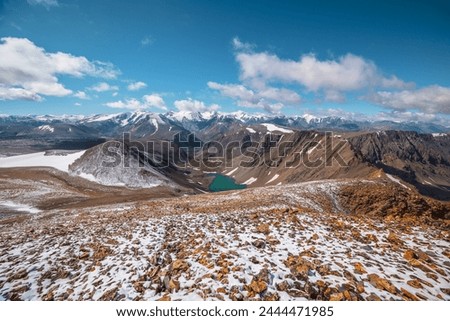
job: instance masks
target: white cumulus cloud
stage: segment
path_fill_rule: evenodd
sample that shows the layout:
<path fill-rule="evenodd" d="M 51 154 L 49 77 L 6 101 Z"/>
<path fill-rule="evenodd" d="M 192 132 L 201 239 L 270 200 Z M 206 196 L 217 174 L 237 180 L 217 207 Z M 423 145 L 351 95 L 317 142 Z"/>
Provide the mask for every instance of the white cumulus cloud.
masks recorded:
<path fill-rule="evenodd" d="M 145 109 L 144 105 L 138 100 L 134 98 L 132 98 L 124 101 L 120 100 L 118 101 L 105 103 L 105 106 L 113 108 L 128 109 L 134 110 L 138 110 Z"/>
<path fill-rule="evenodd" d="M 47 9 L 54 6 L 59 6 L 59 4 L 57 0 L 27 0 L 27 2 L 31 5 L 41 5 L 47 8 Z"/>
<path fill-rule="evenodd" d="M 37 46 L 29 40 L 24 38 L 18 38 L 6 37 L 0 39 L 0 80 L 1 94 L 0 99 L 6 100 L 21 99 L 42 100 L 41 95 L 46 96 L 66 96 L 72 94 L 72 90 L 65 88 L 65 86 L 59 82 L 58 75 L 67 75 L 80 78 L 84 76 L 89 76 L 107 78 L 114 78 L 120 73 L 111 64 L 97 61 L 90 61 L 86 58 L 82 56 L 74 56 L 70 54 L 61 52 L 49 53 Z"/>
<path fill-rule="evenodd" d="M 418 109 L 426 113 L 437 113 L 450 114 L 450 88 L 434 85 L 414 90 L 407 90 L 390 92 L 388 91 L 379 91 L 366 97 L 371 101 L 382 106 L 399 111 L 411 109 Z"/>
<path fill-rule="evenodd" d="M 150 108 L 158 108 L 163 110 L 167 110 L 166 104 L 160 94 L 151 94 L 149 95 L 144 95 L 141 100 L 134 98 L 105 103 L 104 105 L 108 107 L 115 108 L 135 110 L 142 110 Z"/>
<path fill-rule="evenodd" d="M 0 100 L 24 100 L 37 101 L 41 101 L 43 98 L 34 92 L 21 88 L 10 88 L 2 86 L 0 86 Z"/>
<path fill-rule="evenodd" d="M 149 107 L 155 107 L 163 110 L 167 110 L 166 104 L 165 103 L 162 97 L 158 94 L 153 94 L 149 95 L 145 95 L 142 99 L 144 104 Z"/>
<path fill-rule="evenodd" d="M 220 106 L 216 104 L 212 104 L 208 106 L 202 101 L 196 100 L 191 99 L 193 98 L 187 98 L 189 99 L 181 100 L 177 100 L 174 102 L 174 106 L 180 111 L 196 112 L 215 111 L 219 110 Z"/>
<path fill-rule="evenodd" d="M 109 84 L 105 82 L 101 82 L 89 88 L 91 90 L 98 92 L 115 91 L 119 90 L 118 86 L 112 85 Z"/>
<path fill-rule="evenodd" d="M 385 78 L 378 70 L 374 63 L 363 58 L 352 54 L 348 54 L 341 57 L 336 60 L 320 60 L 311 54 L 301 56 L 298 61 L 286 59 L 280 59 L 277 55 L 265 53 L 237 53 L 236 59 L 240 66 L 241 73 L 240 76 L 241 80 L 256 84 L 275 82 L 277 81 L 289 83 L 296 83 L 306 88 L 306 90 L 315 92 L 319 90 L 341 92 L 359 90 L 366 87 L 393 86 L 397 88 L 404 88 L 411 85 L 404 82 L 395 77 Z"/>
<path fill-rule="evenodd" d="M 77 91 L 77 92 L 73 94 L 73 96 L 78 98 L 81 99 L 86 100 L 91 98 L 85 93 L 87 92 L 81 91 Z"/>
<path fill-rule="evenodd" d="M 242 51 L 249 51 L 253 50 L 256 46 L 253 44 L 242 42 L 238 37 L 234 37 L 232 40 L 232 45 L 235 50 Z"/>
<path fill-rule="evenodd" d="M 130 83 L 127 87 L 128 90 L 131 91 L 137 91 L 146 87 L 147 87 L 147 84 L 141 81 L 137 81 L 139 82 Z"/>
<path fill-rule="evenodd" d="M 438 124 L 446 127 L 450 127 L 450 118 L 444 116 L 431 113 L 420 112 L 406 111 L 393 110 L 388 112 L 380 112 L 373 116 L 370 120 L 381 120 L 401 122 L 428 122 Z"/>
<path fill-rule="evenodd" d="M 331 59 L 320 59 L 313 54 L 301 55 L 298 60 L 281 58 L 275 54 L 267 52 L 257 52 L 253 44 L 243 42 L 236 36 L 231 42 L 235 53 L 235 58 L 239 66 L 239 77 L 241 84 L 220 84 L 212 81 L 208 82 L 208 87 L 218 91 L 224 96 L 233 99 L 238 106 L 262 108 L 270 112 L 276 112 L 285 106 L 292 106 L 299 105 L 302 101 L 300 93 L 304 93 L 321 100 L 341 103 L 345 101 L 347 93 L 354 92 L 365 94 L 379 90 L 412 90 L 416 84 L 410 82 L 406 82 L 393 75 L 386 76 L 373 62 L 360 56 L 349 53 L 340 57 Z"/>
<path fill-rule="evenodd" d="M 241 84 L 221 84 L 209 81 L 207 84 L 209 88 L 220 91 L 219 92 L 224 96 L 235 100 L 237 105 L 241 107 L 257 108 L 261 108 L 272 113 L 280 111 L 284 104 L 295 104 L 301 101 L 299 94 L 291 90 L 283 88 L 265 87 L 252 90 Z"/>

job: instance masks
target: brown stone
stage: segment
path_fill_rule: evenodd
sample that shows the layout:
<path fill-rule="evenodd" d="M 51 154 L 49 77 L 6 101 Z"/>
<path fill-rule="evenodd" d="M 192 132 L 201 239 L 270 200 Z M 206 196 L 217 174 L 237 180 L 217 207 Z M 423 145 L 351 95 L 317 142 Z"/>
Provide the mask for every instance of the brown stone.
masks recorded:
<path fill-rule="evenodd" d="M 450 288 L 440 288 L 441 291 L 447 295 L 450 295 Z"/>
<path fill-rule="evenodd" d="M 309 294 L 304 291 L 298 289 L 290 288 L 287 292 L 290 296 L 294 297 L 298 297 L 309 298 Z"/>
<path fill-rule="evenodd" d="M 176 280 L 172 279 L 170 279 L 169 284 L 169 289 L 173 291 L 173 290 L 178 291 L 180 290 L 180 282 Z"/>
<path fill-rule="evenodd" d="M 331 293 L 329 301 L 330 300 L 331 301 L 342 301 L 344 298 L 344 294 L 342 293 L 334 293 L 336 294 L 332 294 Z"/>
<path fill-rule="evenodd" d="M 364 268 L 364 266 L 360 263 L 358 262 L 354 264 L 355 269 L 355 273 L 360 274 L 366 274 L 367 272 Z"/>
<path fill-rule="evenodd" d="M 289 289 L 289 285 L 287 281 L 283 281 L 277 284 L 276 285 L 277 290 L 281 291 L 285 291 L 285 292 Z"/>
<path fill-rule="evenodd" d="M 432 268 L 437 272 L 443 276 L 447 276 L 446 272 L 444 270 L 433 264 Z"/>
<path fill-rule="evenodd" d="M 408 300 L 419 301 L 419 298 L 405 289 L 403 288 L 400 289 L 400 290 L 405 298 L 410 299 Z"/>
<path fill-rule="evenodd" d="M 429 287 L 433 287 L 433 283 L 432 285 L 431 283 L 427 281 L 417 277 L 417 281 L 421 282 L 420 283 L 425 285 Z"/>
<path fill-rule="evenodd" d="M 418 280 L 408 280 L 407 283 L 409 285 L 412 287 L 420 289 L 423 288 L 421 284 Z"/>
<path fill-rule="evenodd" d="M 433 270 L 432 270 L 420 262 L 419 260 L 415 259 L 410 259 L 408 263 L 412 266 L 421 270 L 425 272 L 433 272 Z"/>
<path fill-rule="evenodd" d="M 417 255 L 418 259 L 426 262 L 432 262 L 431 257 L 430 259 L 429 255 L 424 252 L 420 250 L 418 252 L 417 250 Z"/>
<path fill-rule="evenodd" d="M 269 224 L 265 223 L 261 224 L 259 224 L 256 228 L 257 232 L 265 234 L 269 234 L 270 232 L 270 228 Z"/>
<path fill-rule="evenodd" d="M 342 293 L 344 294 L 344 298 L 348 301 L 351 301 L 352 299 L 352 297 L 349 291 L 347 290 L 346 290 Z"/>
<path fill-rule="evenodd" d="M 316 285 L 320 288 L 322 288 L 326 286 L 326 283 L 322 280 L 318 280 L 316 283 Z"/>
<path fill-rule="evenodd" d="M 54 296 L 53 289 L 51 289 L 43 296 L 42 300 L 43 298 L 43 301 L 52 301 L 54 300 Z"/>
<path fill-rule="evenodd" d="M 403 256 L 406 260 L 417 259 L 418 257 L 416 253 L 412 250 L 408 249 L 407 252 L 406 250 Z"/>
<path fill-rule="evenodd" d="M 250 283 L 250 287 L 252 291 L 259 294 L 267 290 L 267 283 L 263 281 L 255 280 L 254 280 Z"/>
<path fill-rule="evenodd" d="M 371 295 L 368 295 L 366 299 L 369 301 L 382 301 L 380 297 L 377 295 L 373 293 L 369 294 Z"/>
<path fill-rule="evenodd" d="M 397 293 L 397 289 L 393 286 L 391 282 L 390 282 L 385 279 L 380 278 L 378 282 L 385 290 L 393 294 L 395 294 Z"/>
<path fill-rule="evenodd" d="M 144 285 L 143 287 L 144 282 L 135 281 L 134 283 L 133 281 L 133 286 L 135 290 L 139 293 L 143 293 L 145 290 Z"/>
<path fill-rule="evenodd" d="M 362 282 L 358 282 L 356 286 L 356 289 L 358 293 L 364 293 L 365 291 L 364 283 Z"/>
<path fill-rule="evenodd" d="M 17 280 L 22 279 L 28 276 L 28 274 L 26 270 L 24 269 L 22 269 L 18 271 L 12 275 L 11 280 Z"/>
<path fill-rule="evenodd" d="M 258 239 L 254 241 L 253 240 L 252 245 L 255 246 L 257 248 L 264 248 L 266 246 L 266 242 L 265 241 L 261 239 Z"/>
<path fill-rule="evenodd" d="M 429 298 L 423 294 L 419 292 L 416 292 L 415 294 L 418 298 L 422 300 L 427 301 L 429 300 Z"/>
<path fill-rule="evenodd" d="M 93 255 L 93 259 L 96 261 L 101 261 L 103 260 L 112 253 L 111 249 L 108 247 L 101 245 L 96 244 L 92 246 L 92 247 L 94 251 Z"/>
<path fill-rule="evenodd" d="M 117 295 L 117 292 L 118 288 L 116 287 L 114 288 L 109 290 L 105 292 L 104 293 L 99 299 L 99 300 L 104 301 L 114 301 Z"/>
<path fill-rule="evenodd" d="M 397 293 L 397 289 L 390 282 L 385 279 L 382 278 L 375 274 L 369 274 L 368 277 L 371 284 L 379 289 L 388 291 L 389 292 L 393 294 L 395 294 Z"/>
<path fill-rule="evenodd" d="M 279 301 L 280 297 L 277 292 L 273 292 L 271 293 L 266 293 L 263 298 L 264 301 Z"/>
<path fill-rule="evenodd" d="M 156 266 L 158 267 L 153 268 L 148 271 L 146 275 L 147 275 L 148 278 L 152 279 L 157 276 L 157 275 L 160 270 L 159 266 Z"/>
<path fill-rule="evenodd" d="M 433 281 L 437 281 L 438 280 L 438 276 L 436 274 L 430 273 L 426 273 L 426 276 L 429 278 L 435 280 Z"/>
<path fill-rule="evenodd" d="M 402 244 L 402 242 L 400 238 L 393 232 L 392 231 L 388 233 L 387 239 L 388 241 L 395 244 Z"/>
<path fill-rule="evenodd" d="M 296 273 L 301 275 L 303 276 L 307 276 L 309 271 L 309 267 L 305 264 L 300 264 L 295 267 L 295 271 Z"/>
<path fill-rule="evenodd" d="M 369 234 L 365 235 L 366 242 L 372 242 L 376 243 L 378 242 L 378 238 L 373 234 Z"/>
<path fill-rule="evenodd" d="M 183 260 L 182 259 L 178 259 L 172 262 L 172 269 L 175 271 L 179 271 L 184 272 L 188 270 L 189 268 L 189 264 Z"/>

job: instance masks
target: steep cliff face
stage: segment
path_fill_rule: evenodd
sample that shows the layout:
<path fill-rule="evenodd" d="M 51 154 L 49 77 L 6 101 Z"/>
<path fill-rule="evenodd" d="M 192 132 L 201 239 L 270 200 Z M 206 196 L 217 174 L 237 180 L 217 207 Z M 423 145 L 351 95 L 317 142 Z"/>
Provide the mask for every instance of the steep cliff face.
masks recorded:
<path fill-rule="evenodd" d="M 371 133 L 356 135 L 348 139 L 349 143 L 357 158 L 362 161 L 372 165 L 383 170 L 386 174 L 393 175 L 416 187 L 420 192 L 426 195 L 445 200 L 450 200 L 450 136 L 446 135 L 435 136 L 426 134 L 419 134 L 415 132 L 383 131 L 384 132 Z"/>

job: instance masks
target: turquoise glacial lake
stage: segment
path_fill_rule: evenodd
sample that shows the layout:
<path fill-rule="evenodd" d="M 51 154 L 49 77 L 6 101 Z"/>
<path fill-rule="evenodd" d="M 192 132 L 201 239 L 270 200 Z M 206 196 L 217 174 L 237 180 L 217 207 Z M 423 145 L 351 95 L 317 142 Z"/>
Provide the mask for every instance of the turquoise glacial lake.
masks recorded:
<path fill-rule="evenodd" d="M 237 184 L 234 180 L 234 179 L 228 176 L 220 174 L 212 174 L 215 176 L 213 180 L 209 186 L 209 191 L 214 192 L 224 191 L 231 190 L 245 189 L 247 185 L 241 184 Z"/>

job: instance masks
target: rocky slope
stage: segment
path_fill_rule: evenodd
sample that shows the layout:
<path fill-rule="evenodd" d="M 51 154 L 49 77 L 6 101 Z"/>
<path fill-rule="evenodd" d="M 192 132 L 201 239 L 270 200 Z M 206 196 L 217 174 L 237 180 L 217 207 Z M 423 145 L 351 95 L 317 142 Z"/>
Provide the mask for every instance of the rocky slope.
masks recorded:
<path fill-rule="evenodd" d="M 434 197 L 439 199 L 450 200 L 450 135 L 435 136 L 420 134 L 413 132 L 383 131 L 384 132 L 371 133 L 356 135 L 349 137 L 348 141 L 357 158 L 365 162 L 383 170 L 387 174 L 393 175 L 414 186 L 423 194 Z"/>
<path fill-rule="evenodd" d="M 437 199 L 450 201 L 450 135 L 435 136 L 413 132 L 386 131 L 371 133 L 336 133 L 316 131 L 295 131 L 282 127 L 271 128 L 270 138 L 263 132 L 260 125 L 239 129 L 233 128 L 234 134 L 225 133 L 215 137 L 224 146 L 236 140 L 242 146 L 252 143 L 256 146 L 245 151 L 234 149 L 227 160 L 219 158 L 223 162 L 218 166 L 213 165 L 203 170 L 220 172 L 233 178 L 239 183 L 247 184 L 252 187 L 283 184 L 325 179 L 383 177 L 389 178 L 395 182 L 417 190 L 421 193 Z M 204 158 L 204 164 L 208 164 L 210 153 L 203 153 L 197 157 Z"/>
<path fill-rule="evenodd" d="M 107 186 L 123 186 L 133 188 L 153 188 L 157 186 L 167 186 L 173 189 L 179 189 L 180 185 L 187 186 L 193 185 L 183 177 L 183 170 L 175 166 L 167 154 L 161 152 L 161 149 L 155 148 L 147 151 L 146 146 L 140 144 L 141 149 L 129 142 L 113 141 L 109 141 L 92 148 L 86 151 L 82 156 L 69 166 L 70 173 Z"/>
<path fill-rule="evenodd" d="M 429 200 L 388 180 L 377 179 L 368 181 L 336 180 L 287 185 L 136 203 L 122 208 L 117 205 L 80 209 L 47 211 L 21 223 L 3 225 L 0 234 L 0 299 L 17 300 L 305 300 L 450 300 L 449 206 L 439 207 Z M 417 199 L 410 211 L 396 205 L 392 198 L 400 192 L 408 200 Z M 349 191 L 365 191 L 375 199 L 370 201 L 363 193 L 349 197 Z M 437 220 L 433 216 L 441 216 L 444 207 L 447 213 Z M 393 190 L 392 195 L 379 192 Z M 426 211 L 416 210 L 421 205 Z"/>

